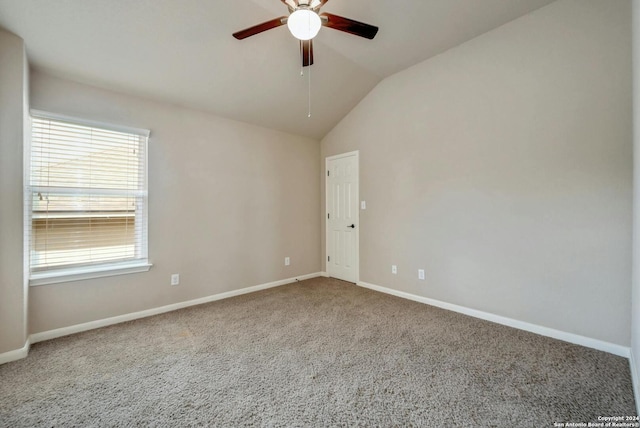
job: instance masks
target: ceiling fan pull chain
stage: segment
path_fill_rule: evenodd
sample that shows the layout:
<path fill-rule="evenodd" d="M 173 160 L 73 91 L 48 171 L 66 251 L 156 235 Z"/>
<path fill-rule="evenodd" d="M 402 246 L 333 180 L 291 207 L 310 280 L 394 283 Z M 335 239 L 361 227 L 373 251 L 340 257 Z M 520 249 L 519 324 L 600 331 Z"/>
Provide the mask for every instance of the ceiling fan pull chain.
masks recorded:
<path fill-rule="evenodd" d="M 300 56 L 301 62 L 300 60 L 301 65 L 300 72 L 300 76 L 303 77 L 304 75 L 304 53 L 303 42 L 301 41 L 299 42 L 300 50 Z"/>
<path fill-rule="evenodd" d="M 309 66 L 308 69 L 308 118 L 311 118 L 311 66 Z M 309 65 L 311 62 L 311 49 L 309 49 Z"/>
<path fill-rule="evenodd" d="M 312 44 L 312 39 L 311 39 L 309 40 L 308 41 L 309 45 L 308 50 L 308 118 L 311 118 L 311 63 L 312 47 L 311 42 Z M 310 18 L 311 20 L 310 15 L 306 18 L 308 18 L 308 26 L 310 30 L 311 25 Z M 304 55 L 304 48 L 303 50 L 303 57 Z"/>

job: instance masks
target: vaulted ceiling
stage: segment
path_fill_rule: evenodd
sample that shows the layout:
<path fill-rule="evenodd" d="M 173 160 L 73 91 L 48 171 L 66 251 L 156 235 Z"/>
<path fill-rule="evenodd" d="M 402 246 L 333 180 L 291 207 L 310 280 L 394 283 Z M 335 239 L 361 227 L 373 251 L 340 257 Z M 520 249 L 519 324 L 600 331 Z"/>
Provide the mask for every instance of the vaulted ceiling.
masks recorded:
<path fill-rule="evenodd" d="M 326 28 L 314 39 L 314 64 L 302 77 L 298 42 L 283 26 L 240 41 L 230 36 L 233 32 L 288 13 L 285 5 L 278 0 L 0 0 L 0 26 L 24 38 L 31 66 L 55 75 L 101 87 L 208 111 L 224 117 L 319 139 L 329 131 L 383 78 L 440 53 L 549 3 L 554 0 L 329 0 L 321 10 L 381 27 L 375 39 L 369 40 Z M 311 117 L 307 117 L 310 83 Z"/>

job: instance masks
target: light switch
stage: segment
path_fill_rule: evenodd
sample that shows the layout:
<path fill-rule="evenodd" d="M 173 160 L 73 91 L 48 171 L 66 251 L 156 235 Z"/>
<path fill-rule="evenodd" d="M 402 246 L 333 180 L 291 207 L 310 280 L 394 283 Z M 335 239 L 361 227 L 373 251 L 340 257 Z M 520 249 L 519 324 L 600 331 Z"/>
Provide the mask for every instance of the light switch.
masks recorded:
<path fill-rule="evenodd" d="M 366 201 L 361 201 L 361 202 L 360 206 L 362 210 L 365 210 L 366 208 Z"/>

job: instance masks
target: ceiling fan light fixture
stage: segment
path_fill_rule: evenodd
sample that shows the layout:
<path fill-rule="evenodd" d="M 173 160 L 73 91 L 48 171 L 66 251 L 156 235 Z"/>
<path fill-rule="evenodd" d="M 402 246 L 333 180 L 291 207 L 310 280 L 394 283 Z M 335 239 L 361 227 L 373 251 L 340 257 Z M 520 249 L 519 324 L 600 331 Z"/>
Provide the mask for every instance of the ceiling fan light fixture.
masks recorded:
<path fill-rule="evenodd" d="M 288 17 L 287 24 L 288 27 L 293 36 L 300 40 L 309 40 L 314 38 L 318 33 L 322 24 L 321 19 L 317 13 L 312 10 L 305 8 L 298 8 Z"/>

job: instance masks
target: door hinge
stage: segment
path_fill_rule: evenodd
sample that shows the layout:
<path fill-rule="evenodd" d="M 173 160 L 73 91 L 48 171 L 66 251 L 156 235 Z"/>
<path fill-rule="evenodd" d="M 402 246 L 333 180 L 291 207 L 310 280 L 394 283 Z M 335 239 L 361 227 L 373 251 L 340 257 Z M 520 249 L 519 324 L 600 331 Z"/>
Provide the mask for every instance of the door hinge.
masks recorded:
<path fill-rule="evenodd" d="M 327 171 L 327 176 L 330 176 L 330 171 Z"/>
<path fill-rule="evenodd" d="M 328 256 L 328 261 L 330 261 L 330 256 Z"/>
<path fill-rule="evenodd" d="M 327 216 L 328 219 L 330 219 L 330 213 L 328 213 Z"/>

